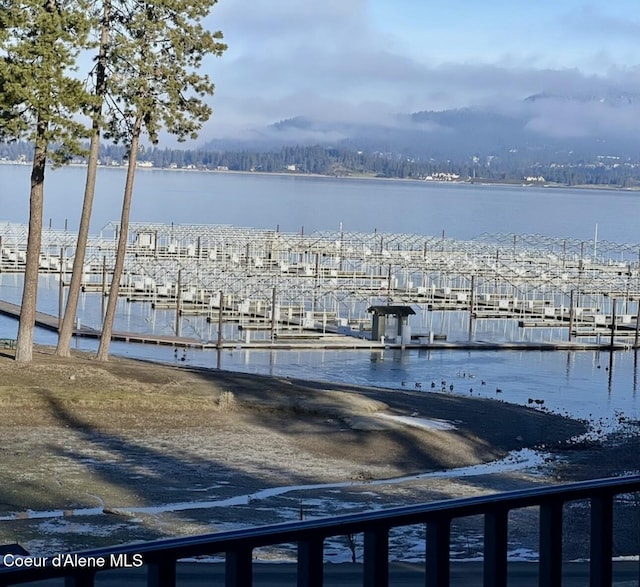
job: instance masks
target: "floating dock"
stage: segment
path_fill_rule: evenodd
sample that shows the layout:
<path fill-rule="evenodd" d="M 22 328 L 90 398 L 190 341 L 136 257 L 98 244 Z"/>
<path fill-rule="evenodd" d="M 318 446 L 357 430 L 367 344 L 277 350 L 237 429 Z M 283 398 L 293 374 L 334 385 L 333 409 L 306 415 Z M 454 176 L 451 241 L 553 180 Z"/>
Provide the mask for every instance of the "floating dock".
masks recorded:
<path fill-rule="evenodd" d="M 484 235 L 470 241 L 420 235 L 331 231 L 294 234 L 271 230 L 218 226 L 135 223 L 130 225 L 124 271 L 118 293 L 130 303 L 149 303 L 154 310 L 174 312 L 177 318 L 201 316 L 211 323 L 225 322 L 225 339 L 246 345 L 245 332 L 270 331 L 269 340 L 253 340 L 251 344 L 283 344 L 273 336 L 279 330 L 347 337 L 346 345 L 368 338 L 371 321 L 367 308 L 379 305 L 410 305 L 416 312 L 412 338 L 402 346 L 421 345 L 416 339 L 435 333 L 449 339 L 432 343 L 453 344 L 443 317 L 435 328 L 431 323 L 434 316 L 463 315 L 469 344 L 473 344 L 477 323 L 510 322 L 523 331 L 538 332 L 548 329 L 553 338 L 542 345 L 573 342 L 616 345 L 619 338 L 623 347 L 637 346 L 640 309 L 640 245 L 510 234 Z M 83 278 L 84 295 L 107 295 L 111 285 L 119 225 L 114 222 L 88 241 Z M 64 285 L 70 278 L 76 235 L 68 232 L 44 229 L 40 262 L 40 272 L 56 275 Z M 25 270 L 27 229 L 25 225 L 0 224 L 0 273 L 19 273 Z M 41 324 L 57 330 L 57 317 L 42 317 Z M 119 341 L 143 337 L 132 333 L 117 333 Z M 77 336 L 100 336 L 82 326 Z M 295 344 L 310 344 L 315 341 L 300 336 Z M 367 341 L 361 344 L 377 345 L 380 341 Z M 156 344 L 166 344 L 159 335 Z"/>
<path fill-rule="evenodd" d="M 613 346 L 609 343 L 583 343 L 575 341 L 537 342 L 447 341 L 440 338 L 427 343 L 415 342 L 404 344 L 375 341 L 331 334 L 311 334 L 281 333 L 272 340 L 251 342 L 225 341 L 219 347 L 216 342 L 186 337 L 128 332 L 112 332 L 112 341 L 171 346 L 180 348 L 213 349 L 312 350 L 382 350 L 386 349 L 457 350 L 517 350 L 521 351 L 588 350 L 624 350 L 629 348 L 627 344 L 616 341 Z M 58 317 L 37 311 L 36 325 L 54 332 L 58 332 Z M 20 306 L 4 301 L 0 301 L 0 314 L 19 319 Z M 74 329 L 73 336 L 98 339 L 102 335 L 99 330 L 86 327 Z"/>

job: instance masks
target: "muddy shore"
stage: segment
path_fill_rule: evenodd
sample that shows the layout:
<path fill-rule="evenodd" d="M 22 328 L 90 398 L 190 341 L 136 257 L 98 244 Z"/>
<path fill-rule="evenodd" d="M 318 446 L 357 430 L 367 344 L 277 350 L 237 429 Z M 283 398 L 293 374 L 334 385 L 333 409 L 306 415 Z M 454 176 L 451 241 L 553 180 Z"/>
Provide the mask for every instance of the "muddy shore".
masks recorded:
<path fill-rule="evenodd" d="M 65 360 L 55 357 L 50 349 L 39 348 L 31 364 L 17 364 L 6 351 L 0 358 L 0 543 L 19 542 L 33 552 L 58 552 L 293 519 L 517 488 L 529 485 L 617 474 L 636 467 L 639 453 L 635 433 L 611 441 L 577 444 L 571 440 L 587 431 L 584 423 L 530 408 L 497 401 L 438 393 L 378 389 L 275 378 L 213 370 L 175 367 L 117 358 L 103 364 L 82 353 Z M 523 448 L 542 448 L 550 459 L 534 470 L 482 473 L 458 479 L 433 476 L 417 480 L 372 486 L 373 481 L 495 462 Z"/>

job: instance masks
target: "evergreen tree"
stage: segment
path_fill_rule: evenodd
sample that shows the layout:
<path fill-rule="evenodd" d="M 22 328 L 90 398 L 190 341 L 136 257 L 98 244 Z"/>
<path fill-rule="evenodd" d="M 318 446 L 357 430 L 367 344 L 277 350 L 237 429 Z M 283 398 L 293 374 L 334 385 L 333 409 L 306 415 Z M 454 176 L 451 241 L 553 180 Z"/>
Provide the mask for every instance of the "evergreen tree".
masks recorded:
<path fill-rule="evenodd" d="M 91 96 L 86 91 L 81 81 L 74 76 L 76 58 L 81 49 L 87 48 L 90 25 L 88 6 L 81 0 L 60 3 L 53 0 L 0 0 L 0 140 L 28 139 L 34 145 L 30 186 L 30 208 L 26 265 L 15 359 L 20 362 L 28 362 L 32 359 L 41 239 L 45 172 L 47 160 L 62 164 L 72 155 L 82 152 L 80 141 L 86 134 L 86 130 L 77 119 L 78 114 L 87 110 L 91 103 Z"/>
<path fill-rule="evenodd" d="M 153 145 L 157 143 L 161 129 L 177 136 L 178 140 L 195 139 L 202 124 L 209 118 L 212 111 L 203 99 L 213 93 L 214 87 L 208 76 L 198 73 L 205 55 L 222 55 L 227 46 L 221 43 L 222 33 L 206 31 L 201 24 L 217 0 L 128 0 L 122 3 L 123 13 L 118 25 L 113 30 L 113 47 L 108 60 L 110 86 L 106 101 L 109 137 L 118 142 L 124 142 L 129 148 L 127 178 L 124 193 L 118 244 L 113 275 L 97 358 L 107 361 L 120 281 L 123 272 L 128 234 L 129 217 L 140 137 L 144 129 Z"/>
<path fill-rule="evenodd" d="M 79 297 L 81 290 L 85 256 L 90 226 L 90 222 L 94 196 L 98 164 L 103 103 L 106 92 L 106 74 L 107 52 L 111 20 L 112 0 L 104 0 L 100 22 L 100 38 L 95 69 L 93 73 L 95 77 L 95 85 L 94 89 L 95 101 L 91 110 L 92 126 L 84 196 L 71 279 L 64 316 L 58 337 L 58 342 L 55 353 L 60 356 L 69 356 Z"/>

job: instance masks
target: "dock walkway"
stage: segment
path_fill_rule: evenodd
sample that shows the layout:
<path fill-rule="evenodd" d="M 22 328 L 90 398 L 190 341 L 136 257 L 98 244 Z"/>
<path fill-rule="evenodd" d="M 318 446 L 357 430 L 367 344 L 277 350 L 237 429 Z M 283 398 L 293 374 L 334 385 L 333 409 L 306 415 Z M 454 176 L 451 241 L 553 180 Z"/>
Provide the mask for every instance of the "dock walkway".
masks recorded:
<path fill-rule="evenodd" d="M 119 331 L 112 333 L 111 341 L 133 342 L 184 347 L 203 347 L 202 341 L 186 337 L 181 337 L 169 335 L 149 334 Z M 58 317 L 42 312 L 36 312 L 35 325 L 53 332 L 58 332 L 59 325 L 59 321 Z M 20 310 L 20 306 L 12 303 L 0 300 L 0 314 L 19 320 Z M 101 337 L 101 331 L 87 326 L 80 326 L 80 328 L 74 328 L 73 333 L 74 336 L 97 339 Z"/>
<path fill-rule="evenodd" d="M 633 347 L 629 344 L 616 341 L 611 346 L 611 341 L 601 342 L 562 341 L 546 342 L 502 342 L 477 340 L 461 341 L 448 341 L 438 340 L 428 343 L 417 343 L 401 344 L 376 341 L 331 333 L 327 334 L 314 333 L 311 337 L 292 336 L 282 335 L 273 340 L 247 342 L 223 340 L 222 349 L 234 348 L 276 350 L 373 350 L 396 349 L 441 350 L 516 350 L 520 351 L 589 350 L 627 350 Z M 123 332 L 112 332 L 112 341 L 129 342 L 201 349 L 217 349 L 216 341 L 207 341 L 193 338 L 149 333 Z M 54 332 L 58 332 L 58 317 L 41 312 L 36 312 L 36 325 Z M 0 300 L 0 314 L 16 319 L 19 319 L 20 305 Z M 74 336 L 98 339 L 102 331 L 85 326 L 74 329 Z"/>

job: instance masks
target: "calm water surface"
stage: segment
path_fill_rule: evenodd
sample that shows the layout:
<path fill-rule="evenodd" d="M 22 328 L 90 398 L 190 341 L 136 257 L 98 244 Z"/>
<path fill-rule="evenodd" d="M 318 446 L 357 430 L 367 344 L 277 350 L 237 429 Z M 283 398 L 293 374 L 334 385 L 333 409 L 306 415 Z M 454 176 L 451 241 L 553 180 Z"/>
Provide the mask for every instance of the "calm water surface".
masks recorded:
<path fill-rule="evenodd" d="M 131 218 L 133 222 L 153 222 L 191 224 L 225 224 L 261 228 L 276 228 L 290 232 L 339 229 L 340 223 L 348 231 L 377 231 L 431 235 L 445 234 L 453 238 L 472 238 L 485 232 L 531 234 L 592 239 L 597 228 L 599 240 L 640 243 L 637 219 L 640 215 L 640 193 L 633 192 L 467 185 L 387 180 L 368 180 L 141 169 L 137 174 Z M 50 220 L 54 228 L 63 228 L 66 219 L 70 230 L 77 229 L 84 185 L 84 169 L 79 166 L 47 171 L 45 194 L 45 226 Z M 0 222 L 6 221 L 26 223 L 28 218 L 29 166 L 0 165 Z M 92 224 L 94 234 L 111 221 L 118 220 L 125 173 L 121 168 L 100 168 Z"/>
<path fill-rule="evenodd" d="M 638 397 L 638 356 L 633 351 L 618 351 L 611 356 L 608 352 L 516 351 L 461 351 L 425 350 L 341 351 L 327 350 L 315 351 L 251 350 L 239 348 L 219 352 L 215 350 L 188 350 L 184 364 L 181 360 L 182 350 L 176 358 L 172 347 L 113 342 L 111 348 L 112 354 L 169 363 L 270 375 L 377 386 L 401 390 L 416 389 L 417 382 L 425 393 L 432 392 L 431 382 L 435 384 L 434 392 L 441 393 L 441 382 L 455 386 L 453 392 L 467 396 L 484 397 L 526 405 L 532 400 L 544 400 L 545 407 L 556 412 L 586 419 L 608 428 L 615 426 L 619 415 L 634 419 L 640 418 L 640 401 Z M 120 298 L 115 330 L 173 333 L 173 312 L 152 310 L 148 303 L 129 303 Z M 81 294 L 79 314 L 82 324 L 99 327 L 101 307 L 101 295 Z M 41 277 L 38 309 L 57 315 L 57 283 L 54 276 Z M 208 324 L 204 318 L 189 318 L 183 324 L 183 335 L 208 340 L 215 340 L 215 325 Z M 21 276 L 0 274 L 1 299 L 18 302 L 21 294 Z M 18 322 L 0 315 L 0 336 L 16 336 Z M 36 341 L 42 344 L 56 345 L 56 334 L 37 328 Z M 92 351 L 97 350 L 97 340 L 79 339 L 74 343 L 78 349 Z"/>
<path fill-rule="evenodd" d="M 639 243 L 640 194 L 631 192 L 429 184 L 422 182 L 381 181 L 148 170 L 141 170 L 137 177 L 131 221 L 194 224 L 226 224 L 293 231 L 333 230 L 342 225 L 345 230 L 397 232 L 447 236 L 465 239 L 487 232 L 541 234 L 591 240 L 597 231 L 599 240 Z M 439 391 L 441 380 L 454 385 L 454 393 L 491 397 L 527 405 L 530 399 L 543 399 L 547 408 L 611 425 L 619 414 L 638 419 L 637 378 L 637 354 L 619 351 L 611 358 L 608 353 L 579 352 L 355 351 L 253 351 L 238 349 L 231 351 L 188 351 L 187 364 L 256 373 L 382 386 L 398 389 L 414 388 L 417 382 L 429 393 L 432 380 Z M 62 229 L 66 220 L 71 231 L 77 228 L 84 181 L 83 168 L 65 168 L 47 173 L 45 199 L 45 222 Z M 0 222 L 28 222 L 29 166 L 0 165 Z M 119 218 L 124 169 L 100 169 L 92 232 Z M 171 312 L 152 311 L 148 304 L 129 304 L 121 300 L 115 329 L 172 332 Z M 175 359 L 171 348 L 131 344 L 113 343 L 112 353 L 172 363 Z M 43 277 L 38 309 L 57 315 L 57 285 L 53 277 Z M 84 324 L 99 325 L 99 296 L 82 296 L 79 317 Z M 0 299 L 19 302 L 22 284 L 18 276 L 1 275 Z M 212 339 L 211 325 L 195 319 L 185 321 L 183 335 Z M 15 321 L 0 317 L 0 336 L 14 336 L 18 328 Z M 38 330 L 37 342 L 55 345 L 55 335 Z M 79 340 L 79 349 L 93 350 L 95 341 Z"/>

